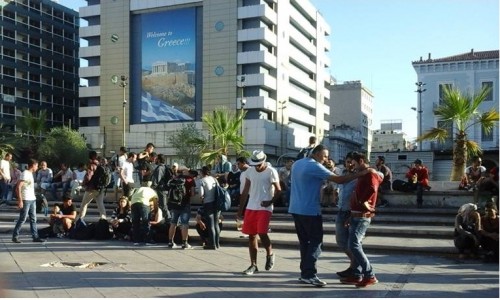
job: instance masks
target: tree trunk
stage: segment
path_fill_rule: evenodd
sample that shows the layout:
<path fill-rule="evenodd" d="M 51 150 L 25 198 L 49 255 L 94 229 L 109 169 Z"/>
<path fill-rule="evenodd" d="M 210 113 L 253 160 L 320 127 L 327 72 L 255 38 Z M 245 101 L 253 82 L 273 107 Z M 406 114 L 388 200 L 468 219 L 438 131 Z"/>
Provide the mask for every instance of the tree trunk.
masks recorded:
<path fill-rule="evenodd" d="M 467 159 L 467 151 L 465 145 L 466 145 L 465 141 L 466 135 L 464 132 L 459 132 L 456 136 L 453 152 L 453 165 L 450 180 L 453 181 L 460 181 L 463 175 L 464 175 L 465 167 Z"/>

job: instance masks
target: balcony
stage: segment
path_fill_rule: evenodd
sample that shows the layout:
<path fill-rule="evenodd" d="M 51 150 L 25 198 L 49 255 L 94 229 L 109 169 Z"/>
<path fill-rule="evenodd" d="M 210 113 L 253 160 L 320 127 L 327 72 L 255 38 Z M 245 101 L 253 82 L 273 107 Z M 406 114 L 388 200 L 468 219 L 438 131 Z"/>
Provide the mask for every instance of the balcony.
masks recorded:
<path fill-rule="evenodd" d="M 93 37 L 100 36 L 101 34 L 101 25 L 92 25 L 94 26 L 80 27 L 79 30 L 79 36 L 84 39 L 88 37 Z"/>
<path fill-rule="evenodd" d="M 277 44 L 277 39 L 276 35 L 267 28 L 260 27 L 262 28 L 254 28 L 248 29 L 238 30 L 238 42 L 253 41 L 260 41 L 264 44 L 267 45 L 276 46 Z"/>
<path fill-rule="evenodd" d="M 277 15 L 268 5 L 264 4 L 255 5 L 240 7 L 238 9 L 238 19 L 255 18 L 260 18 L 269 24 L 277 25 Z"/>
<path fill-rule="evenodd" d="M 92 5 L 90 6 L 80 7 L 79 10 L 79 17 L 85 19 L 86 17 L 90 17 L 99 16 L 101 13 L 101 6 L 99 5 Z"/>
<path fill-rule="evenodd" d="M 237 64 L 247 64 L 258 63 L 269 68 L 276 68 L 277 63 L 276 62 L 276 57 L 267 51 L 263 50 L 261 51 L 256 51 L 242 52 L 238 53 L 237 62 Z"/>
<path fill-rule="evenodd" d="M 101 74 L 101 67 L 99 66 L 92 66 L 90 67 L 85 67 L 79 68 L 79 74 L 80 78 L 99 77 Z"/>

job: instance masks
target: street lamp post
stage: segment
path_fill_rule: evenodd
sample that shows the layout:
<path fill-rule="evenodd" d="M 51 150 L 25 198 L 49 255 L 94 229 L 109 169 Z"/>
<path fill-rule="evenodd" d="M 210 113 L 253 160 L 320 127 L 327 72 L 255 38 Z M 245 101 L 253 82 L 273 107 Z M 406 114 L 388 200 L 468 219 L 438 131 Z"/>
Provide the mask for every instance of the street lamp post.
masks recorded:
<path fill-rule="evenodd" d="M 237 78 L 239 85 L 241 94 L 240 95 L 240 114 L 243 115 L 244 109 L 245 103 L 246 105 L 246 101 L 244 98 L 245 77 L 245 76 L 246 75 L 240 75 L 238 79 Z M 243 138 L 243 129 L 244 121 L 242 118 L 241 129 L 241 135 Z"/>
<path fill-rule="evenodd" d="M 417 87 L 417 90 L 414 92 L 417 92 L 419 95 L 419 103 L 418 107 L 419 125 L 419 131 L 418 136 L 420 137 L 422 134 L 422 115 L 423 111 L 422 106 L 422 93 L 426 91 L 426 89 L 422 87 L 427 84 L 420 81 L 415 83 Z M 422 151 L 422 142 L 420 139 L 419 144 L 419 151 Z"/>
<path fill-rule="evenodd" d="M 123 122 L 122 142 L 124 142 L 122 144 L 125 148 L 126 140 L 126 124 L 125 120 L 126 116 L 126 106 L 127 102 L 126 97 L 126 88 L 128 84 L 127 80 L 129 79 L 126 76 L 122 75 L 120 79 L 121 79 L 119 86 L 123 88 L 123 118 L 122 122 Z"/>
<path fill-rule="evenodd" d="M 280 140 L 281 147 L 281 151 L 282 153 L 285 151 L 286 143 L 286 136 L 284 130 L 285 123 L 284 120 L 284 110 L 286 107 L 287 100 L 282 100 L 277 102 L 280 104 L 281 112 L 281 142 Z"/>

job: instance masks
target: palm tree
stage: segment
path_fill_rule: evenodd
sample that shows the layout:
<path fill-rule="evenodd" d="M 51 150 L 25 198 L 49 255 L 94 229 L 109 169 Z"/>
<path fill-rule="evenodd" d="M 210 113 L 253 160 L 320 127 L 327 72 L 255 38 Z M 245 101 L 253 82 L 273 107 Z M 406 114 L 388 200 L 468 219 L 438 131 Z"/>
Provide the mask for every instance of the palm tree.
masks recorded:
<path fill-rule="evenodd" d="M 205 114 L 202 118 L 203 123 L 208 127 L 210 138 L 211 136 L 212 149 L 207 149 L 199 156 L 203 161 L 209 163 L 213 163 L 219 155 L 223 154 L 227 156 L 231 149 L 237 154 L 244 155 L 243 146 L 244 138 L 241 134 L 241 129 L 244 117 L 246 113 L 242 111 L 238 114 L 234 113 L 223 107 L 217 109 L 212 113 Z"/>
<path fill-rule="evenodd" d="M 468 158 L 474 155 L 479 155 L 483 152 L 480 146 L 476 141 L 468 140 L 467 133 L 469 129 L 477 124 L 481 125 L 483 132 L 487 134 L 491 132 L 499 120 L 499 113 L 493 108 L 486 112 L 482 113 L 478 110 L 480 106 L 492 90 L 486 86 L 479 91 L 473 94 L 464 94 L 456 88 L 450 88 L 446 87 L 444 90 L 443 102 L 434 110 L 434 114 L 444 123 L 453 124 L 455 136 L 453 151 L 453 166 L 450 178 L 453 181 L 458 181 L 462 178 Z M 416 139 L 417 141 L 428 140 L 437 140 L 443 142 L 451 133 L 444 126 L 440 128 L 432 128 Z"/>

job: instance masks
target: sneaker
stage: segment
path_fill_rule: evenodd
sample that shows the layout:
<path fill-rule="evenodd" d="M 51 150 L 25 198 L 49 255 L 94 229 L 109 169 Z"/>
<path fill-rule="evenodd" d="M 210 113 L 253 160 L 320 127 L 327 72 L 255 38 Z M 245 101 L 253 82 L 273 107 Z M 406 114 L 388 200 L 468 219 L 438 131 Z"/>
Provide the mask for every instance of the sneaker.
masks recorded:
<path fill-rule="evenodd" d="M 16 237 L 14 238 L 12 238 L 12 242 L 15 243 L 23 243 Z"/>
<path fill-rule="evenodd" d="M 362 280 L 362 278 L 361 277 L 353 276 L 349 276 L 351 277 L 341 278 L 340 281 L 341 283 L 346 284 L 351 284 L 355 285 L 359 284 Z"/>
<path fill-rule="evenodd" d="M 168 248 L 172 248 L 174 244 L 171 242 L 170 241 L 167 245 Z"/>
<path fill-rule="evenodd" d="M 367 278 L 363 278 L 361 281 L 356 284 L 355 283 L 356 287 L 364 287 L 376 284 L 378 281 L 376 277 L 374 276 L 371 277 Z"/>
<path fill-rule="evenodd" d="M 41 237 L 36 237 L 38 238 L 35 238 L 31 241 L 35 242 L 39 242 L 44 243 L 45 241 L 46 240 L 39 238 Z"/>
<path fill-rule="evenodd" d="M 182 245 L 182 249 L 192 249 L 192 247 L 189 243 L 185 243 Z"/>
<path fill-rule="evenodd" d="M 64 238 L 64 234 L 62 233 L 57 233 L 56 237 L 60 239 Z"/>
<path fill-rule="evenodd" d="M 174 249 L 178 249 L 182 248 L 182 246 L 177 244 L 173 243 L 171 248 Z"/>
<path fill-rule="evenodd" d="M 265 270 L 269 271 L 270 270 L 273 268 L 275 260 L 275 256 L 274 253 L 266 257 L 266 259 Z"/>
<path fill-rule="evenodd" d="M 134 242 L 133 244 L 134 246 L 138 246 L 141 244 L 137 242 Z"/>
<path fill-rule="evenodd" d="M 318 287 L 323 287 L 327 285 L 327 283 L 321 280 L 316 276 L 315 276 L 311 278 L 299 278 L 299 282 L 300 281 L 304 283 L 311 284 Z"/>
<path fill-rule="evenodd" d="M 146 243 L 147 246 L 153 246 L 158 244 L 154 241 L 152 240 L 151 240 L 147 242 Z"/>
<path fill-rule="evenodd" d="M 350 267 L 348 268 L 347 269 L 343 271 L 337 272 L 335 273 L 341 278 L 346 278 L 354 275 L 353 273 L 353 269 L 351 269 Z"/>
<path fill-rule="evenodd" d="M 244 271 L 243 272 L 244 275 L 253 275 L 253 274 L 258 272 L 258 269 L 256 265 L 252 265 L 249 267 Z"/>

